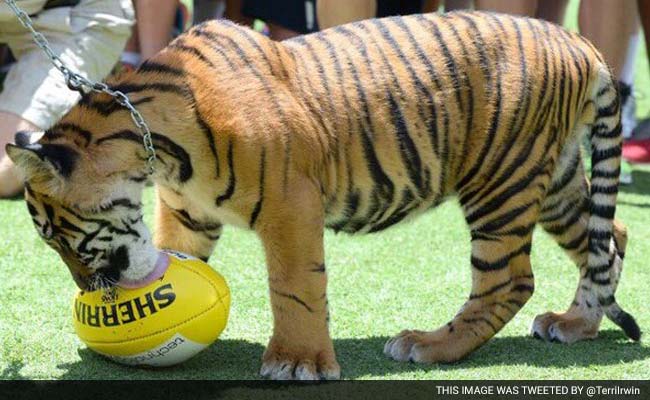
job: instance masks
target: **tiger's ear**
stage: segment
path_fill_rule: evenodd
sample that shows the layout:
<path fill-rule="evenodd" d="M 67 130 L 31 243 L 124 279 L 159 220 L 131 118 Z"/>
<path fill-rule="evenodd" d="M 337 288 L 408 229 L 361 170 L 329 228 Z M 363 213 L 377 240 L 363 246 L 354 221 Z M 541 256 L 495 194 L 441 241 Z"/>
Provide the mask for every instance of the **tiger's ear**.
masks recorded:
<path fill-rule="evenodd" d="M 73 170 L 79 155 L 75 150 L 67 146 L 54 144 L 41 144 L 33 142 L 24 136 L 19 137 L 20 133 L 16 135 L 16 144 L 6 144 L 6 150 L 7 154 L 14 163 L 24 174 L 28 180 L 35 177 L 46 178 L 52 178 L 59 177 L 66 178 L 70 176 Z"/>

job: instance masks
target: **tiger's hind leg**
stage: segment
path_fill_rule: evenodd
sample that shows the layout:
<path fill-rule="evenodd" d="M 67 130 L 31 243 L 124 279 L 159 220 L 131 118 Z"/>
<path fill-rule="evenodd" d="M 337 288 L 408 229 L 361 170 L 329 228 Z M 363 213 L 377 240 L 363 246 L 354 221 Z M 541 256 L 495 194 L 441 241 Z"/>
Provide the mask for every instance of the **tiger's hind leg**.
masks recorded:
<path fill-rule="evenodd" d="M 600 324 L 604 314 L 593 287 L 594 283 L 588 273 L 588 223 L 590 215 L 590 208 L 589 190 L 583 167 L 578 143 L 568 147 L 560 160 L 560 165 L 543 204 L 540 222 L 543 227 L 567 253 L 580 269 L 580 280 L 574 299 L 568 310 L 562 313 L 548 312 L 535 317 L 532 327 L 532 334 L 539 339 L 569 343 L 597 337 Z M 626 227 L 615 219 L 613 233 L 614 239 L 610 244 L 613 265 L 609 272 L 610 278 L 615 290 L 620 276 L 627 238 Z"/>
<path fill-rule="evenodd" d="M 433 332 L 417 331 L 404 331 L 386 343 L 384 351 L 387 356 L 400 361 L 433 362 L 452 362 L 460 359 L 483 344 L 503 328 L 533 295 L 534 281 L 530 260 L 530 253 L 533 229 L 538 216 L 543 192 L 550 179 L 550 174 L 541 173 L 528 183 L 528 187 L 511 196 L 507 186 L 495 189 L 495 195 L 484 201 L 480 200 L 475 204 L 463 204 L 472 235 L 472 288 L 469 298 L 459 312 L 449 323 Z"/>

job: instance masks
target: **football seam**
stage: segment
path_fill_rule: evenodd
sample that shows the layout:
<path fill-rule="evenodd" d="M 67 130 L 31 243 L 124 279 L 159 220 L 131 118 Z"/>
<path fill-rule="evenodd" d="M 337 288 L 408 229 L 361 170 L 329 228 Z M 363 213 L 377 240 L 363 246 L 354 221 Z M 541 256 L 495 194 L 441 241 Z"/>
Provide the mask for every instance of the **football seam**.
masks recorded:
<path fill-rule="evenodd" d="M 149 338 L 179 327 L 192 321 L 210 311 L 220 303 L 224 308 L 224 311 L 229 314 L 229 311 L 223 301 L 224 298 L 231 297 L 229 293 L 225 296 L 220 296 L 219 292 L 211 280 L 206 279 L 217 295 L 218 302 L 216 302 L 208 308 L 192 317 L 167 328 L 134 339 L 126 340 L 116 342 L 114 341 L 101 341 L 85 340 L 80 334 L 79 336 L 85 343 L 90 344 L 116 345 L 126 343 L 131 343 Z M 194 269 L 190 268 L 186 265 L 181 264 L 181 266 L 198 275 L 204 278 L 208 278 L 207 277 Z M 227 288 L 228 286 L 224 279 Z"/>

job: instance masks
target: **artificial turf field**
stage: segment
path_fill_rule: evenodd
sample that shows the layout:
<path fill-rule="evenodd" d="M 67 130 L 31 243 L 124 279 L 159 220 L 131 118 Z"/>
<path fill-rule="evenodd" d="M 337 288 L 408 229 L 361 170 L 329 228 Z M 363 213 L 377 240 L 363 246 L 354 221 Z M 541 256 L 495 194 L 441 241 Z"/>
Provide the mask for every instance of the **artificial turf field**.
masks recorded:
<path fill-rule="evenodd" d="M 571 303 L 577 282 L 577 270 L 552 239 L 538 230 L 533 241 L 532 262 L 536 278 L 536 291 L 533 297 L 514 319 L 492 340 L 461 362 L 447 365 L 425 365 L 398 363 L 387 359 L 382 352 L 385 341 L 404 328 L 433 329 L 448 321 L 467 297 L 470 288 L 469 235 L 457 203 L 450 201 L 414 221 L 374 235 L 352 237 L 328 232 L 326 242 L 332 334 L 344 379 L 650 379 L 650 339 L 645 335 L 640 343 L 630 343 L 618 328 L 604 320 L 598 340 L 567 345 L 546 343 L 529 337 L 529 327 L 535 315 L 551 310 L 564 310 Z M 76 289 L 67 269 L 57 255 L 38 238 L 22 200 L 0 201 L 0 379 L 256 379 L 264 346 L 271 332 L 271 316 L 267 293 L 266 274 L 261 246 L 252 233 L 227 227 L 210 263 L 228 279 L 232 294 L 232 307 L 229 325 L 219 341 L 198 356 L 179 366 L 160 370 L 138 369 L 114 364 L 88 350 L 77 338 L 72 327 L 71 301 Z M 636 317 L 643 331 L 650 329 L 649 293 L 650 263 L 646 258 L 650 249 L 650 167 L 636 167 L 634 173 L 634 185 L 621 188 L 617 216 L 627 224 L 630 236 L 623 274 L 617 295 L 618 302 Z M 650 111 L 650 81 L 645 50 L 639 57 L 637 89 L 641 94 L 639 105 L 642 115 Z M 153 192 L 147 188 L 145 200 L 150 227 Z M 575 15 L 574 1 L 568 16 Z"/>

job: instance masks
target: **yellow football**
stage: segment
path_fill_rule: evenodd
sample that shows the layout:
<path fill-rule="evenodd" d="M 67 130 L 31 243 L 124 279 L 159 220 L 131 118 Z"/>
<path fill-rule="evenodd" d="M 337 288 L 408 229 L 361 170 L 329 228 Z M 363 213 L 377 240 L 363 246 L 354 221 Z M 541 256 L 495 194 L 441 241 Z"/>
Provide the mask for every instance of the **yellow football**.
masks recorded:
<path fill-rule="evenodd" d="M 161 277 L 145 287 L 133 289 L 113 288 L 109 291 L 98 290 L 89 292 L 79 291 L 75 297 L 73 307 L 74 327 L 79 337 L 89 348 L 117 362 L 129 365 L 170 366 L 187 360 L 213 343 L 225 328 L 229 312 L 230 296 L 228 287 L 223 277 L 203 261 L 179 253 L 169 252 L 167 269 Z"/>

